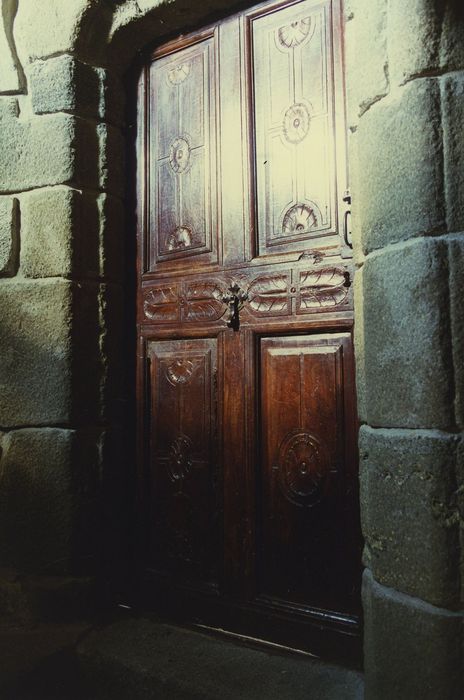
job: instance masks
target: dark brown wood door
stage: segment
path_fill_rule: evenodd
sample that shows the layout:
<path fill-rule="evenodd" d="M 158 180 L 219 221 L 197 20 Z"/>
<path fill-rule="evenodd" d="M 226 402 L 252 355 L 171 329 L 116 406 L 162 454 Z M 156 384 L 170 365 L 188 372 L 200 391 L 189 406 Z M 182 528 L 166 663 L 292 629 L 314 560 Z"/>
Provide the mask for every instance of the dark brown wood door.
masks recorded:
<path fill-rule="evenodd" d="M 340 10 L 339 0 L 263 4 L 160 47 L 150 55 L 139 82 L 138 175 L 138 309 L 139 359 L 138 390 L 140 453 L 139 485 L 145 598 L 151 606 L 214 625 L 327 654 L 337 649 L 348 658 L 358 644 L 359 580 L 360 562 L 355 435 L 356 424 L 351 330 L 353 321 L 351 251 L 344 236 L 345 210 L 342 197 L 347 185 Z"/>

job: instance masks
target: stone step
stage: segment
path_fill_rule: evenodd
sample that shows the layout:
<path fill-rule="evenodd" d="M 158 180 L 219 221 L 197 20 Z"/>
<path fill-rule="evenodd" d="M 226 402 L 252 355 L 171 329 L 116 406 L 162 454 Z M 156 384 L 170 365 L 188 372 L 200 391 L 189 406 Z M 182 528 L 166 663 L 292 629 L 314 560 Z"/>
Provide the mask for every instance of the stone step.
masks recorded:
<path fill-rule="evenodd" d="M 158 700 L 360 700 L 363 696 L 363 678 L 361 673 L 325 663 L 306 654 L 290 653 L 274 647 L 251 647 L 228 637 L 207 634 L 145 619 L 131 618 L 94 630 L 79 643 L 77 651 L 82 678 L 98 700 L 144 700 L 152 698 Z"/>

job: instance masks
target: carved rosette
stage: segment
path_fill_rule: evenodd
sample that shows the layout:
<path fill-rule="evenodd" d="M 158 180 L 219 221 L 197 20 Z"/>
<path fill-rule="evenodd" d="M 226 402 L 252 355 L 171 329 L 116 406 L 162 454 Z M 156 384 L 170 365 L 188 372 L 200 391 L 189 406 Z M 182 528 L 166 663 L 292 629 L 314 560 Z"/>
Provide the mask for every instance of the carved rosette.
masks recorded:
<path fill-rule="evenodd" d="M 319 440 L 313 435 L 304 431 L 295 431 L 288 434 L 282 442 L 279 451 L 279 460 L 276 468 L 278 472 L 279 484 L 282 492 L 286 499 L 295 505 L 310 507 L 319 502 L 323 496 L 328 482 L 329 474 L 329 466 L 326 452 Z"/>
<path fill-rule="evenodd" d="M 187 384 L 190 380 L 195 370 L 195 366 L 193 362 L 185 359 L 177 359 L 169 365 L 166 370 L 166 376 L 169 382 L 174 386 Z"/>
<path fill-rule="evenodd" d="M 300 45 L 311 37 L 310 36 L 312 27 L 311 17 L 307 17 L 300 20 L 294 21 L 277 29 L 277 37 L 278 45 L 285 49 L 290 49 Z"/>
<path fill-rule="evenodd" d="M 177 137 L 171 142 L 169 156 L 169 162 L 172 169 L 176 174 L 183 174 L 187 169 L 190 162 L 190 146 L 186 137 Z"/>
<path fill-rule="evenodd" d="M 304 140 L 308 133 L 310 125 L 310 115 L 306 106 L 302 103 L 297 103 L 290 106 L 285 113 L 282 126 L 285 139 L 290 143 L 297 144 Z"/>

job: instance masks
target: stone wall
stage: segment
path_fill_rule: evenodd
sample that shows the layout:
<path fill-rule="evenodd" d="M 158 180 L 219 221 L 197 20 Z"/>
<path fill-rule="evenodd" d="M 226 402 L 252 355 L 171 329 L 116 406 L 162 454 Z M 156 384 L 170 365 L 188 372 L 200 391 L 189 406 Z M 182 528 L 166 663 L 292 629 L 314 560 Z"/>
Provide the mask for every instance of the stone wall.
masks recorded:
<path fill-rule="evenodd" d="M 122 133 L 124 94 L 118 74 L 76 59 L 71 41 L 78 34 L 79 18 L 93 3 L 31 2 L 4 2 L 2 59 L 7 58 L 6 70 L 0 70 L 0 331 L 2 350 L 0 357 L 0 553 L 0 603 L 4 611 L 31 620 L 53 601 L 57 590 L 75 599 L 75 582 L 82 581 L 85 589 L 107 556 L 109 542 L 116 540 L 117 524 L 124 516 L 106 501 L 122 478 L 121 443 L 124 402 L 123 388 L 124 246 L 123 166 L 124 142 Z M 36 50 L 39 36 L 48 57 L 29 54 L 29 50 Z M 45 576 L 52 595 L 46 596 L 36 575 Z"/>
<path fill-rule="evenodd" d="M 377 700 L 461 697 L 463 685 L 463 492 L 463 317 L 458 295 L 463 283 L 464 219 L 464 140 L 464 7 L 460 2 L 380 0 L 353 0 L 347 8 L 346 42 L 355 247 L 357 265 L 356 344 L 360 429 L 361 511 L 365 540 L 363 597 L 365 620 L 366 696 Z"/>
<path fill-rule="evenodd" d="M 139 50 L 149 42 L 231 7 L 225 0 L 192 3 L 185 0 L 4 0 L 0 22 L 0 360 L 0 566 L 0 609 L 25 618 L 57 601 L 57 587 L 76 601 L 76 583 L 89 580 L 113 541 L 124 503 L 115 498 L 124 475 L 132 470 L 121 458 L 126 395 L 123 387 L 125 270 L 131 263 L 124 243 L 125 143 L 131 144 L 131 124 L 124 124 L 124 74 Z M 345 2 L 347 67 L 355 254 L 359 270 L 356 277 L 356 345 L 360 432 L 362 520 L 366 539 L 364 593 L 367 700 L 452 699 L 460 697 L 463 644 L 462 531 L 463 495 L 464 365 L 461 360 L 464 322 L 460 293 L 463 287 L 464 205 L 464 82 L 463 13 L 457 0 L 352 0 Z"/>

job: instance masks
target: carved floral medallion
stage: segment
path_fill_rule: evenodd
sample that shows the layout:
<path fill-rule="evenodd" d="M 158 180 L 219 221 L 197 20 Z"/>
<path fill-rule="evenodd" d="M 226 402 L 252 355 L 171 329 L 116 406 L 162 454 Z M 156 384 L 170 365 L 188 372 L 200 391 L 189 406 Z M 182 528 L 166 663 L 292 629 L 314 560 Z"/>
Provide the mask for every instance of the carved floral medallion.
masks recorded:
<path fill-rule="evenodd" d="M 311 506 L 318 502 L 322 497 L 329 473 L 326 453 L 321 443 L 315 436 L 303 431 L 293 431 L 286 436 L 282 442 L 279 451 L 279 462 L 277 467 L 279 475 L 279 483 L 283 494 L 290 502 L 300 506 Z"/>
<path fill-rule="evenodd" d="M 305 138 L 308 133 L 310 125 L 310 115 L 306 106 L 302 103 L 297 103 L 290 106 L 285 113 L 283 123 L 283 132 L 287 141 L 293 144 L 298 144 Z"/>
<path fill-rule="evenodd" d="M 195 369 L 193 362 L 183 359 L 177 359 L 169 365 L 166 370 L 166 375 L 170 383 L 174 386 L 188 383 Z"/>
<path fill-rule="evenodd" d="M 177 137 L 172 140 L 170 147 L 169 162 L 172 169 L 175 173 L 180 174 L 184 172 L 188 168 L 190 160 L 190 147 L 186 138 L 182 137 Z"/>

